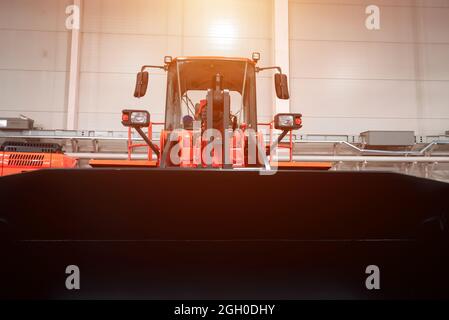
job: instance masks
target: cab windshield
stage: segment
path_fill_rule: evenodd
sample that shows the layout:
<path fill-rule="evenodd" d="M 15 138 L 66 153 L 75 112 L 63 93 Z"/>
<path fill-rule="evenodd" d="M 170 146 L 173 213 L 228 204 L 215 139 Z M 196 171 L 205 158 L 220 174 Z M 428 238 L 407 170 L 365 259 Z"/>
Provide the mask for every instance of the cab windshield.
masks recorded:
<path fill-rule="evenodd" d="M 229 90 L 230 94 L 231 115 L 236 119 L 238 126 L 245 124 L 250 128 L 257 130 L 257 119 L 255 65 L 250 60 L 218 58 L 200 59 L 191 58 L 193 59 L 176 59 L 168 67 L 165 130 L 171 130 L 183 128 L 183 119 L 187 116 L 194 118 L 207 96 L 207 91 L 214 88 L 214 79 L 218 73 L 222 80 L 221 86 L 223 90 Z"/>

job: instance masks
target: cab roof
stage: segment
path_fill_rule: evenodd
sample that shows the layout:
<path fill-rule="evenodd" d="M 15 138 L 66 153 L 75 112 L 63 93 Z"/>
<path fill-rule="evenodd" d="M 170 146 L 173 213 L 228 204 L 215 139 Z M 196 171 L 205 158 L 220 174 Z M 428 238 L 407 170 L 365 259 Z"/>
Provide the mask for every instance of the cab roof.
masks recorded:
<path fill-rule="evenodd" d="M 241 62 L 246 63 L 257 64 L 252 59 L 240 57 L 233 57 L 213 56 L 181 56 L 183 57 L 179 57 L 173 58 L 173 62 L 177 62 L 177 61 L 181 62 L 186 61 L 202 61 L 200 60 L 207 61 L 220 61 Z"/>
<path fill-rule="evenodd" d="M 247 80 L 251 75 L 251 70 L 254 74 L 256 63 L 252 60 L 245 58 L 215 57 L 179 57 L 174 59 L 168 65 L 169 79 L 176 80 L 178 73 L 181 80 L 180 85 L 182 95 L 187 91 L 192 90 L 206 90 L 214 86 L 214 76 L 219 73 L 223 79 L 222 88 L 243 93 L 243 88 Z"/>

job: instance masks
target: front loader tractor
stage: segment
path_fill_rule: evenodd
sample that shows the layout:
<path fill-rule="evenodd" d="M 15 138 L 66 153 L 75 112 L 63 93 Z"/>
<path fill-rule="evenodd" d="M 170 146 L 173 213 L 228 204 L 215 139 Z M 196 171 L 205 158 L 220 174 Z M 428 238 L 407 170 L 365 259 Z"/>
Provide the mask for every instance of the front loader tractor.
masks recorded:
<path fill-rule="evenodd" d="M 0 297 L 32 299 L 194 299 L 258 299 L 262 300 L 291 299 L 448 299 L 449 241 L 447 223 L 449 188 L 446 183 L 389 172 L 327 170 L 331 164 L 293 162 L 292 131 L 302 128 L 301 114 L 277 114 L 271 123 L 257 124 L 256 73 L 266 69 L 279 70 L 274 76 L 277 98 L 288 99 L 287 77 L 277 68 L 259 68 L 257 54 L 251 59 L 206 57 L 166 58 L 164 67 L 144 66 L 137 76 L 135 98 L 145 96 L 149 81 L 148 69 L 159 68 L 167 72 L 165 123 L 155 123 L 147 110 L 123 109 L 121 121 L 128 130 L 128 160 L 91 160 L 92 168 L 73 168 L 74 162 L 65 159 L 61 149 L 51 145 L 43 146 L 9 144 L 3 146 L 3 172 L 8 169 L 8 177 L 0 177 L 0 247 L 5 258 L 0 267 L 2 278 Z M 80 266 L 83 284 L 82 290 L 67 290 L 63 275 L 68 265 Z M 381 290 L 367 290 L 368 265 L 382 267 Z M 38 170 L 25 174 L 10 174 L 24 164 L 43 167 L 61 168 L 57 170 Z M 274 154 L 279 147 L 290 150 L 290 160 Z M 158 144 L 152 131 L 155 126 L 163 126 Z M 29 153 L 46 153 L 46 157 L 37 158 Z M 269 140 L 267 131 L 262 133 L 263 125 L 270 129 Z M 148 154 L 132 155 L 144 149 Z M 137 133 L 145 143 L 137 142 Z"/>
<path fill-rule="evenodd" d="M 150 76 L 147 69 L 161 69 L 167 72 L 167 86 L 165 116 L 165 123 L 152 122 L 150 114 L 147 110 L 122 110 L 122 124 L 129 128 L 128 161 L 115 161 L 93 160 L 89 163 L 94 167 L 109 167 L 120 166 L 124 167 L 197 168 L 255 168 L 270 169 L 273 163 L 270 159 L 274 150 L 279 146 L 290 149 L 290 168 L 292 164 L 292 131 L 302 128 L 302 114 L 277 114 L 273 122 L 261 124 L 269 128 L 269 142 L 265 143 L 266 137 L 258 127 L 257 117 L 256 74 L 266 70 L 277 70 L 274 79 L 277 99 L 289 99 L 287 76 L 283 74 L 280 67 L 261 68 L 257 66 L 261 54 L 254 53 L 252 59 L 240 58 L 210 57 L 181 57 L 177 58 L 165 57 L 164 66 L 144 65 L 138 74 L 134 95 L 137 99 L 144 97 L 147 91 Z M 148 161 L 132 161 L 131 153 L 137 147 L 142 147 L 142 144 L 134 145 L 132 139 L 131 130 L 136 130 L 148 148 Z M 163 126 L 159 145 L 153 143 L 153 128 L 156 124 Z M 290 132 L 290 143 L 280 143 Z M 281 132 L 277 139 L 273 139 L 275 128 Z"/>

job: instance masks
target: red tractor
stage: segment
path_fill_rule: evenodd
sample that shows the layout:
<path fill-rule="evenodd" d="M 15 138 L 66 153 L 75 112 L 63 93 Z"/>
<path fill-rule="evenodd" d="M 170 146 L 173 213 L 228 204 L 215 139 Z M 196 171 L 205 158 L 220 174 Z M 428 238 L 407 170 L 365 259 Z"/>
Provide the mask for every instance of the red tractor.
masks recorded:
<path fill-rule="evenodd" d="M 129 128 L 128 161 L 91 160 L 90 164 L 94 167 L 153 167 L 168 168 L 172 167 L 193 168 L 261 168 L 270 170 L 273 165 L 285 168 L 330 168 L 331 164 L 315 164 L 293 163 L 292 158 L 293 146 L 292 131 L 302 128 L 302 114 L 278 114 L 272 123 L 261 124 L 269 127 L 270 145 L 265 146 L 264 136 L 257 125 L 256 73 L 273 69 L 278 71 L 274 78 L 277 98 L 282 99 L 289 99 L 287 76 L 283 74 L 280 67 L 261 68 L 256 65 L 261 55 L 253 53 L 253 59 L 216 57 L 184 57 L 176 58 L 166 57 L 164 66 L 144 66 L 138 74 L 134 97 L 139 98 L 145 96 L 149 81 L 149 73 L 145 70 L 153 68 L 161 69 L 167 72 L 167 90 L 165 114 L 165 123 L 153 123 L 147 110 L 124 110 L 122 116 L 122 124 Z M 148 161 L 131 161 L 131 154 L 134 149 L 144 145 L 132 143 L 132 129 L 136 129 L 148 148 Z M 273 152 L 278 146 L 290 149 L 290 160 L 281 164 L 269 160 Z M 153 129 L 154 125 L 163 125 L 159 146 L 153 143 Z M 283 131 L 276 141 L 272 141 L 274 129 Z M 279 143 L 290 133 L 290 142 L 286 144 Z"/>

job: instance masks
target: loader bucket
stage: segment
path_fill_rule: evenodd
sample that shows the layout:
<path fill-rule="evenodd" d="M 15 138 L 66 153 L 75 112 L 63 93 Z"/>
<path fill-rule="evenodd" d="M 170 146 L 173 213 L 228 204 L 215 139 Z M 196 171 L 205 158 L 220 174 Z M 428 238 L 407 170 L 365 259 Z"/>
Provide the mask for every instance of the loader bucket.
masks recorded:
<path fill-rule="evenodd" d="M 81 298 L 228 298 L 284 299 L 307 298 L 388 298 L 447 297 L 448 276 L 444 270 L 449 266 L 446 217 L 449 210 L 449 184 L 392 173 L 283 171 L 271 176 L 263 176 L 254 171 L 130 169 L 90 169 L 86 170 L 46 170 L 0 178 L 0 195 L 3 242 L 11 257 L 7 265 L 1 267 L 9 276 L 9 291 L 20 297 Z M 77 293 L 66 291 L 63 286 L 65 265 L 77 264 L 84 272 L 85 290 Z M 385 270 L 383 291 L 374 293 L 365 288 L 365 268 L 374 263 Z M 31 265 L 41 281 L 30 281 L 26 268 Z"/>

